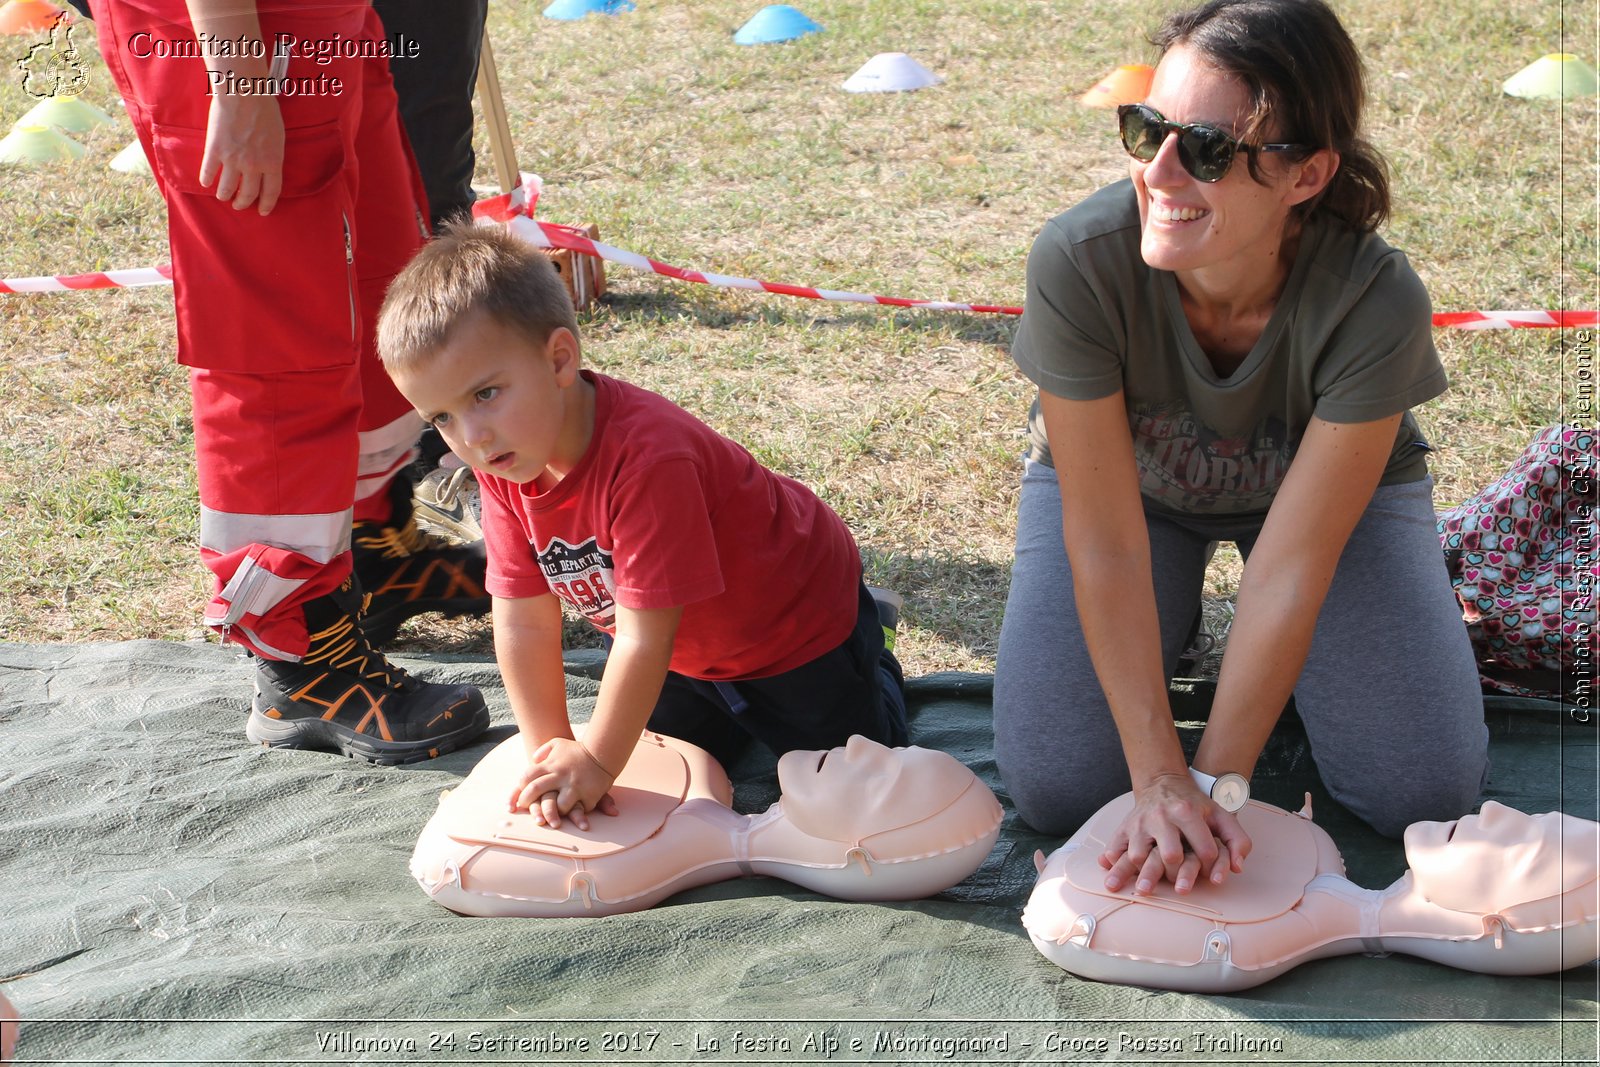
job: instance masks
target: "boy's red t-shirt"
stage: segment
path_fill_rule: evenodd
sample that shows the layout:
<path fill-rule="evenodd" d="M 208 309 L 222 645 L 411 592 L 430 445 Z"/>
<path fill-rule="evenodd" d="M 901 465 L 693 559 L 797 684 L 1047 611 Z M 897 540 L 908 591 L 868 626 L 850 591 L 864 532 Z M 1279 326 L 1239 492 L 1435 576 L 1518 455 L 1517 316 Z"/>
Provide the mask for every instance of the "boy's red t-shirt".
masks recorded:
<path fill-rule="evenodd" d="M 478 471 L 488 566 L 485 586 L 494 597 L 519 598 L 554 592 L 603 631 L 614 633 L 616 604 L 633 609 L 684 608 L 669 668 L 688 677 L 715 680 L 767 677 L 799 667 L 843 643 L 856 622 L 861 565 L 858 549 L 844 522 L 804 485 L 763 468 L 747 451 L 661 396 L 592 371 L 582 372 L 595 388 L 594 434 L 581 461 L 548 493 Z"/>

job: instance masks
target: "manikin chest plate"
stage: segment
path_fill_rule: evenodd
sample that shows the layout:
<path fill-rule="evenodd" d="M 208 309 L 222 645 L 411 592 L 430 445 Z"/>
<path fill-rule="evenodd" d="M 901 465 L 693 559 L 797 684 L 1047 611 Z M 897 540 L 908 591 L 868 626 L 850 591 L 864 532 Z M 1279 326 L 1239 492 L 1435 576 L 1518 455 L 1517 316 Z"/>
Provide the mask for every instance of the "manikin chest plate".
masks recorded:
<path fill-rule="evenodd" d="M 440 802 L 440 815 L 450 837 L 463 843 L 487 845 L 576 859 L 594 859 L 634 847 L 659 832 L 669 814 L 683 803 L 689 790 L 690 771 L 682 755 L 647 733 L 610 791 L 619 808 L 619 815 L 591 818 L 589 832 L 577 833 L 536 824 L 530 812 L 509 812 L 507 782 L 515 780 L 516 762 L 526 758 L 521 745 L 498 745 L 459 786 Z"/>
<path fill-rule="evenodd" d="M 1256 802 L 1247 803 L 1237 816 L 1252 841 L 1251 858 L 1246 859 L 1243 873 L 1231 874 L 1221 888 L 1201 879 L 1190 892 L 1180 897 L 1164 878 L 1150 896 L 1136 898 L 1129 887 L 1114 894 L 1104 887 L 1106 872 L 1097 861 L 1111 835 L 1134 805 L 1131 792 L 1103 807 L 1080 832 L 1081 845 L 1066 858 L 1065 876 L 1073 906 L 1086 914 L 1097 910 L 1092 898 L 1129 901 L 1137 899 L 1143 904 L 1211 918 L 1224 916 L 1229 924 L 1261 922 L 1291 910 L 1300 899 L 1306 886 L 1317 874 L 1316 827 L 1308 820 Z M 1263 856 L 1272 856 L 1272 864 L 1258 862 Z"/>

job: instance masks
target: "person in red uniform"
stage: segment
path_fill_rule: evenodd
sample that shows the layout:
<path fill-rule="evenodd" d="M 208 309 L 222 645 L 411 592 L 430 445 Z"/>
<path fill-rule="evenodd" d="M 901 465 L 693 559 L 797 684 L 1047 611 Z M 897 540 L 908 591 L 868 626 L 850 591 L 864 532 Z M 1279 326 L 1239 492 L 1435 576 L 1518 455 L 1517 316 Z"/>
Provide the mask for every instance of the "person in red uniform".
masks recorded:
<path fill-rule="evenodd" d="M 548 258 L 503 230 L 456 223 L 427 245 L 393 282 L 379 319 L 378 350 L 401 391 L 479 476 L 497 657 L 529 761 L 511 801 L 556 827 L 564 816 L 586 829 L 589 813 L 615 811 L 609 792 L 646 727 L 700 745 L 726 765 L 752 737 L 777 752 L 840 747 L 855 733 L 894 747 L 908 743 L 899 664 L 887 649 L 877 604 L 863 583 L 860 553 L 843 521 L 804 485 L 763 468 L 747 451 L 658 395 L 580 367 L 577 325 L 570 299 Z M 561 654 L 563 602 L 610 636 L 613 642 L 593 715 L 581 744 L 568 722 Z"/>
<path fill-rule="evenodd" d="M 489 724 L 481 695 L 471 687 L 422 683 L 390 664 L 373 646 L 416 612 L 483 610 L 482 549 L 448 547 L 423 537 L 412 522 L 408 482 L 395 476 L 410 462 L 421 424 L 389 381 L 373 352 L 373 325 L 385 286 L 426 237 L 426 204 L 399 121 L 388 67 L 392 49 L 367 2 L 293 3 L 286 0 L 92 0 L 98 39 L 167 203 L 180 361 L 190 368 L 201 519 L 201 555 L 216 578 L 204 621 L 255 656 L 256 688 L 247 736 L 280 747 L 324 747 L 384 764 L 427 758 L 472 740 Z"/>

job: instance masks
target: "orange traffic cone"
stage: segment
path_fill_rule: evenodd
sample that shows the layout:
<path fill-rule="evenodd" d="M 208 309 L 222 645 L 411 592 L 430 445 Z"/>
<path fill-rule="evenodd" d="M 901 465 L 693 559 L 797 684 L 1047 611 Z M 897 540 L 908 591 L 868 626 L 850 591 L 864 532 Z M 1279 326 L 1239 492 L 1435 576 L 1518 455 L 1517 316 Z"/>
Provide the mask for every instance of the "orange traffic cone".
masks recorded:
<path fill-rule="evenodd" d="M 1117 67 L 1079 99 L 1082 104 L 1092 107 L 1113 107 L 1126 103 L 1140 103 L 1148 93 L 1154 73 L 1153 68 L 1144 64 L 1130 64 Z"/>
<path fill-rule="evenodd" d="M 6 0 L 5 4 L 0 4 L 0 33 L 11 35 L 35 35 L 48 31 L 58 18 L 65 16 L 65 21 L 71 21 L 74 15 L 45 0 Z"/>

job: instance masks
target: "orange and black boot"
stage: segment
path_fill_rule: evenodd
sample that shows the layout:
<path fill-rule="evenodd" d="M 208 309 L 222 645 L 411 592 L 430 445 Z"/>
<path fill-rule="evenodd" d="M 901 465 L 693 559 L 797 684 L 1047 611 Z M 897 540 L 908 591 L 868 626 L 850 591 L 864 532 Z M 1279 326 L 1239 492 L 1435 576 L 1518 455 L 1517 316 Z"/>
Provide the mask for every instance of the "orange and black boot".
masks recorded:
<path fill-rule="evenodd" d="M 386 766 L 429 759 L 470 743 L 490 726 L 490 717 L 480 692 L 472 686 L 422 682 L 394 665 L 372 648 L 358 623 L 363 599 L 352 578 L 338 590 L 303 605 L 311 644 L 299 663 L 256 658 L 255 694 L 245 733 L 250 740 L 268 747 L 320 749 Z"/>
<path fill-rule="evenodd" d="M 392 640 L 401 622 L 423 612 L 438 612 L 448 616 L 486 614 L 492 602 L 483 587 L 485 560 L 483 543 L 454 544 L 419 529 L 415 520 L 411 481 L 403 475 L 393 479 L 390 492 L 392 511 L 389 521 L 356 523 L 351 530 L 354 573 L 371 598 L 361 623 L 370 642 L 379 646 Z"/>

